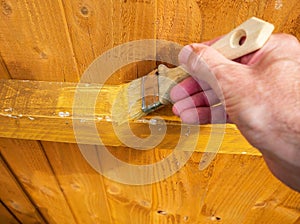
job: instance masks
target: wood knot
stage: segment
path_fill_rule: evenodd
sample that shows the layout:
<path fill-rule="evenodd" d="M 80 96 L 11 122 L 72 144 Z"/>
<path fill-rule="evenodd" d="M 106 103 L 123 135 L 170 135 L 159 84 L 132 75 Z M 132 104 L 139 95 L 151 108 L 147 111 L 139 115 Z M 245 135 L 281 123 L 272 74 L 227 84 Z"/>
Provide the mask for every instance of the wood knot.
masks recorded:
<path fill-rule="evenodd" d="M 186 222 L 190 219 L 189 218 L 188 216 L 184 216 L 183 219 L 184 222 Z"/>
<path fill-rule="evenodd" d="M 39 56 L 40 59 L 48 59 L 48 55 L 38 47 L 34 47 L 33 50 L 37 52 Z"/>
<path fill-rule="evenodd" d="M 13 200 L 9 200 L 10 207 L 9 205 L 9 207 L 16 211 L 20 212 L 21 214 L 23 210 L 23 209 L 21 205 L 17 202 Z"/>
<path fill-rule="evenodd" d="M 81 191 L 81 186 L 77 183 L 74 182 L 70 184 L 71 188 L 76 191 Z"/>
<path fill-rule="evenodd" d="M 110 185 L 107 190 L 108 193 L 112 195 L 119 195 L 121 192 L 121 190 L 118 186 L 114 185 Z"/>
<path fill-rule="evenodd" d="M 82 6 L 80 10 L 81 14 L 86 17 L 89 15 L 89 10 L 86 6 Z"/>
<path fill-rule="evenodd" d="M 44 194 L 48 196 L 54 197 L 53 196 L 55 195 L 53 191 L 47 187 L 46 186 L 42 186 L 41 188 L 40 186 L 40 191 Z"/>
<path fill-rule="evenodd" d="M 140 201 L 139 204 L 143 207 L 147 208 L 151 208 L 151 204 L 152 206 L 151 202 L 144 200 Z"/>
<path fill-rule="evenodd" d="M 162 210 L 158 210 L 157 213 L 161 215 L 167 215 L 168 213 L 167 212 Z"/>
<path fill-rule="evenodd" d="M 212 215 L 214 216 L 211 216 L 211 221 L 220 221 L 222 219 L 220 217 L 216 216 Z"/>
<path fill-rule="evenodd" d="M 2 0 L 1 2 L 2 10 L 3 14 L 7 16 L 11 15 L 12 13 L 12 8 L 6 1 Z"/>

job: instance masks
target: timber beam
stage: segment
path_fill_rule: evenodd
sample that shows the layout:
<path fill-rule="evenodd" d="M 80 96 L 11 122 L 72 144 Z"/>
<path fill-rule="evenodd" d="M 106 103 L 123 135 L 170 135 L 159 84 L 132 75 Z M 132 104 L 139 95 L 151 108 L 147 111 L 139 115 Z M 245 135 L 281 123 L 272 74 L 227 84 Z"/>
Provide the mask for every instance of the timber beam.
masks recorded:
<path fill-rule="evenodd" d="M 224 138 L 220 145 L 219 153 L 236 154 L 242 154 L 261 155 L 258 151 L 250 145 L 246 141 L 235 126 L 231 124 L 226 124 L 225 129 L 210 125 L 202 125 L 197 127 L 193 127 L 182 125 L 179 119 L 172 115 L 170 108 L 164 108 L 152 114 L 128 123 L 120 125 L 116 125 L 111 118 L 111 108 L 120 88 L 120 85 L 111 86 L 96 84 L 81 84 L 77 87 L 77 83 L 32 81 L 24 80 L 0 80 L 0 137 L 33 140 L 51 141 L 69 143 L 92 144 L 103 144 L 107 146 L 120 147 L 118 146 L 127 147 L 126 138 L 130 138 L 133 135 L 142 141 L 145 148 L 150 147 L 153 142 L 144 140 L 151 136 L 152 126 L 157 126 L 156 130 L 163 130 L 164 134 L 163 137 L 155 147 L 163 149 L 169 149 L 173 150 L 176 146 L 178 139 L 184 135 L 187 143 L 182 150 L 190 151 L 190 150 L 202 152 L 206 150 L 210 138 L 224 133 Z M 85 107 L 84 102 L 93 94 L 98 96 L 94 106 L 94 112 L 93 116 L 84 116 L 77 117 L 73 114 L 75 93 L 79 91 L 82 93 L 82 107 Z M 96 127 L 97 133 L 91 133 L 90 127 Z M 189 145 L 197 137 L 197 142 L 196 146 Z M 155 117 L 159 116 L 165 121 L 160 124 L 160 120 Z M 74 131 L 74 124 L 76 124 L 76 134 Z M 191 129 L 197 131 L 191 133 Z M 161 138 L 160 133 L 156 137 Z M 164 122 L 165 126 L 160 127 Z"/>

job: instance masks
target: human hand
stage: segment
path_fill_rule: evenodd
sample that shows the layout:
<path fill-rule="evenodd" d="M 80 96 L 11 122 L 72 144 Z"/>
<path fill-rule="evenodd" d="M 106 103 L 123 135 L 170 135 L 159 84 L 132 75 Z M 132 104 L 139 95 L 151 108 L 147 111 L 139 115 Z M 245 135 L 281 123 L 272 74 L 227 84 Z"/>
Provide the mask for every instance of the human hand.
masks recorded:
<path fill-rule="evenodd" d="M 275 176 L 294 189 L 300 191 L 300 45 L 297 39 L 291 35 L 281 34 L 271 35 L 268 42 L 260 50 L 234 61 L 229 60 L 209 46 L 212 42 L 204 44 L 194 44 L 184 47 L 179 55 L 179 61 L 193 77 L 188 78 L 173 88 L 170 94 L 171 98 L 174 102 L 173 112 L 180 117 L 184 123 L 210 123 L 212 110 L 218 119 L 218 114 L 223 115 L 225 108 L 230 122 L 235 123 L 241 132 L 250 143 L 261 151 L 268 166 Z M 217 92 L 216 88 L 208 85 L 200 72 L 206 64 L 217 81 L 223 96 Z M 209 107 L 220 102 L 223 104 L 215 107 Z"/>

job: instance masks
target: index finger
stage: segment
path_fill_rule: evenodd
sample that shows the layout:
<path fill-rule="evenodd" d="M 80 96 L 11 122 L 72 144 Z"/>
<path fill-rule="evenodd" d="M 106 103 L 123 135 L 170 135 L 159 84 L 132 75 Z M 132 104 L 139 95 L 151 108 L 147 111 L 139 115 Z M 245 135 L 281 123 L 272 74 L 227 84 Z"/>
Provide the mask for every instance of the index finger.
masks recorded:
<path fill-rule="evenodd" d="M 172 88 L 171 92 L 170 93 L 171 100 L 174 102 L 176 102 L 192 95 L 198 92 L 205 91 L 211 89 L 209 85 L 204 81 L 196 81 L 193 77 L 189 77 L 187 78 Z"/>

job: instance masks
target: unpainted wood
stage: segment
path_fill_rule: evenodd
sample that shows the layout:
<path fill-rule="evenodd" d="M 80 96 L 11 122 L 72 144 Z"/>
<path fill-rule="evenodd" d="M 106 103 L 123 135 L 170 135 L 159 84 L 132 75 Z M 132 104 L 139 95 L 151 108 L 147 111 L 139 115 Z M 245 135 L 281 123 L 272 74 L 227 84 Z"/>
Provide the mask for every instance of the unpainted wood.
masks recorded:
<path fill-rule="evenodd" d="M 84 203 L 73 203 L 77 210 L 83 209 L 81 215 L 91 221 L 91 214 L 87 213 L 86 209 L 93 211 L 94 216 L 101 220 L 100 215 L 94 211 L 92 206 L 96 204 L 97 199 L 106 196 L 107 205 L 103 204 L 104 209 L 108 209 L 111 219 L 103 219 L 103 223 L 209 223 L 219 222 L 224 223 L 268 223 L 272 224 L 279 223 L 296 223 L 300 216 L 300 209 L 299 205 L 300 195 L 282 184 L 271 174 L 261 156 L 219 154 L 211 165 L 205 171 L 200 171 L 198 167 L 202 153 L 194 153 L 186 165 L 172 176 L 162 181 L 148 185 L 135 186 L 120 184 L 102 177 L 89 167 L 86 161 L 80 158 L 79 150 L 76 145 L 56 143 L 54 149 L 52 143 L 48 143 L 45 147 L 49 157 L 57 169 L 57 174 L 67 195 L 74 195 L 69 199 L 75 201 L 84 199 Z M 130 164 L 146 165 L 158 162 L 166 158 L 170 152 L 162 149 L 143 151 L 128 148 L 116 147 L 108 147 L 111 153 L 117 158 Z M 103 178 L 103 183 L 98 179 Z M 115 172 L 119 172 L 117 166 Z M 69 187 L 71 180 L 73 185 Z M 69 150 L 64 151 L 67 147 Z"/>
<path fill-rule="evenodd" d="M 10 77 L 9 73 L 3 60 L 1 54 L 0 57 L 0 79 L 6 78 L 4 79 L 9 79 Z"/>
<path fill-rule="evenodd" d="M 205 171 L 198 171 L 198 164 L 202 153 L 194 153 L 189 163 L 173 176 L 161 182 L 152 185 L 153 189 L 154 221 L 153 223 L 214 223 L 218 222 L 223 223 L 268 223 L 272 224 L 279 223 L 295 223 L 300 216 L 299 199 L 299 193 L 293 192 L 277 180 L 272 175 L 268 170 L 262 158 L 256 156 L 234 155 L 218 155 L 216 159 Z M 163 159 L 167 155 L 161 149 L 157 155 L 157 159 Z"/>
<path fill-rule="evenodd" d="M 81 154 L 77 146 L 72 144 L 68 144 L 47 142 L 43 142 L 42 144 L 48 157 L 56 177 L 74 215 L 78 223 L 99 223 L 108 224 L 113 223 L 112 218 L 110 205 L 107 199 L 105 187 L 103 181 L 103 177 L 93 170 L 87 163 Z"/>
<path fill-rule="evenodd" d="M 210 214 L 215 218 L 209 217 L 214 220 L 217 216 L 226 223 L 293 223 L 298 219 L 300 214 L 299 203 L 299 193 L 292 191 L 281 183 L 271 174 L 262 158 L 254 156 L 247 156 L 230 155 L 222 157 L 223 163 L 215 163 L 212 176 L 207 187 L 207 191 L 203 203 L 205 206 L 199 216 Z M 235 208 L 232 212 L 227 211 L 226 206 L 230 205 Z M 281 209 L 286 210 L 289 215 L 282 215 Z M 274 211 L 275 206 L 278 210 Z"/>
<path fill-rule="evenodd" d="M 203 26 L 205 26 L 206 22 L 203 17 L 203 11 L 207 11 L 207 7 L 199 8 L 197 4 L 198 1 L 192 0 L 183 1 L 165 0 L 156 0 L 157 4 L 157 17 L 155 22 L 156 30 L 156 38 L 175 42 L 182 45 L 189 44 L 195 42 L 199 42 L 203 31 Z M 177 54 L 173 56 L 177 59 Z"/>
<path fill-rule="evenodd" d="M 110 187 L 108 191 L 109 198 L 116 201 L 112 211 L 117 211 L 120 216 L 130 220 L 131 210 L 141 208 L 138 216 L 140 221 L 145 219 L 145 217 L 151 218 L 152 223 L 213 223 L 217 221 L 227 223 L 256 223 L 262 221 L 262 223 L 294 223 L 300 217 L 299 200 L 299 193 L 292 191 L 281 183 L 270 173 L 261 157 L 246 155 L 235 155 L 219 154 L 213 164 L 203 171 L 199 171 L 199 163 L 202 153 L 194 153 L 192 157 L 184 168 L 180 169 L 175 175 L 163 181 L 152 184 L 152 205 L 150 210 L 148 205 L 149 199 L 143 202 L 143 206 L 136 205 L 144 196 L 136 197 L 136 193 L 131 194 L 127 192 L 136 192 L 136 186 L 127 186 L 120 184 L 113 183 L 114 187 Z M 141 165 L 152 164 L 166 158 L 170 152 L 162 149 L 157 150 L 143 151 L 119 147 L 117 148 L 109 148 L 110 152 L 117 158 L 128 163 Z M 273 214 L 275 207 L 281 207 L 285 212 L 283 213 L 278 210 Z M 115 172 L 121 172 L 116 166 Z M 274 215 L 275 219 L 269 219 Z M 269 203 L 274 205 L 269 207 Z M 118 206 L 123 206 L 120 210 Z M 251 211 L 251 216 L 247 213 Z"/>
<path fill-rule="evenodd" d="M 108 179 L 104 177 L 91 168 L 87 162 L 82 156 L 77 145 L 60 143 L 43 142 L 43 145 L 59 180 L 62 188 L 79 222 L 104 223 L 152 223 L 151 213 L 152 199 L 152 185 L 132 186 L 124 185 Z M 141 162 L 142 157 L 135 153 L 132 159 L 126 148 L 110 148 L 109 149 L 115 152 L 124 152 L 119 155 L 125 156 L 131 161 L 136 161 Z M 144 157 L 145 162 L 149 162 L 148 157 Z"/>
<path fill-rule="evenodd" d="M 24 192 L 22 188 L 2 159 L 1 157 L 0 160 L 0 199 L 21 222 L 30 224 L 45 223 L 39 212 L 31 202 L 30 200 Z"/>
<path fill-rule="evenodd" d="M 76 223 L 68 204 L 53 172 L 51 167 L 48 162 L 41 147 L 37 141 L 12 140 L 0 138 L 0 150 L 1 154 L 7 162 L 24 188 L 43 216 L 49 224 L 54 223 Z"/>
<path fill-rule="evenodd" d="M 79 71 L 81 75 L 94 60 L 107 51 L 116 46 L 132 41 L 143 39 L 155 39 L 155 29 L 156 1 L 151 0 L 141 1 L 108 1 L 86 0 L 77 0 L 75 1 L 63 1 L 63 4 L 70 34 Z M 118 84 L 126 82 L 146 74 L 155 68 L 155 62 L 145 62 L 131 64 L 122 68 L 108 79 L 108 77 L 103 78 L 103 83 Z M 125 52 L 119 52 L 118 57 L 120 61 L 129 56 Z M 102 72 L 105 68 L 99 68 L 99 76 Z M 108 61 L 107 66 L 114 66 Z M 135 54 L 132 50 L 131 54 Z"/>
<path fill-rule="evenodd" d="M 269 0 L 259 1 L 239 1 L 235 2 L 220 0 L 212 2 L 206 1 L 192 1 L 176 2 L 172 0 L 166 1 L 133 1 L 119 2 L 79 1 L 56 1 L 30 2 L 3 1 L 1 17 L 1 53 L 13 77 L 23 79 L 56 80 L 77 81 L 79 77 L 91 62 L 99 55 L 112 47 L 132 40 L 152 38 L 167 39 L 183 44 L 211 39 L 228 32 L 239 24 L 252 16 L 257 16 L 274 24 L 277 32 L 286 32 L 291 33 L 299 37 L 298 15 L 300 10 L 296 0 L 286 2 Z M 144 74 L 153 69 L 153 64 L 148 66 L 144 63 L 139 66 L 132 66 L 130 72 L 125 70 L 110 82 L 112 83 L 120 83 Z M 77 72 L 77 62 L 79 70 Z"/>
<path fill-rule="evenodd" d="M 6 207 L 5 208 L 1 202 L 0 204 L 0 223 L 3 224 L 19 224 L 19 221 L 16 219 L 15 218 Z"/>
<path fill-rule="evenodd" d="M 60 0 L 32 1 L 14 1 L 1 0 L 0 27 L 0 51 L 4 61 L 12 78 L 19 79 L 58 81 L 78 81 L 79 76 L 69 35 L 65 18 Z"/>
<path fill-rule="evenodd" d="M 275 33 L 280 32 L 291 33 L 300 39 L 299 18 L 300 6 L 297 0 L 286 1 L 276 0 L 267 0 L 259 1 L 261 0 L 238 1 L 223 0 L 211 1 L 205 1 L 195 0 L 201 15 L 202 26 L 199 41 L 205 41 L 210 40 L 227 33 L 242 22 L 253 16 L 258 17 L 275 25 Z M 171 3 L 176 1 L 170 0 Z M 194 40 L 190 41 L 194 43 Z"/>
<path fill-rule="evenodd" d="M 111 206 L 111 212 L 113 219 L 116 223 L 155 223 L 153 219 L 153 189 L 151 184 L 132 185 L 119 183 L 113 179 L 105 178 L 104 181 L 109 202 Z M 107 151 L 108 150 L 117 158 L 130 164 L 141 165 L 146 165 L 150 164 L 155 161 L 153 156 L 156 149 L 143 151 L 137 150 L 131 148 L 119 147 L 107 147 Z M 111 172 L 118 172 L 118 174 L 122 174 L 122 170 L 120 168 L 114 167 Z M 145 173 L 144 176 L 149 175 Z M 134 177 L 138 178 L 137 176 Z"/>

